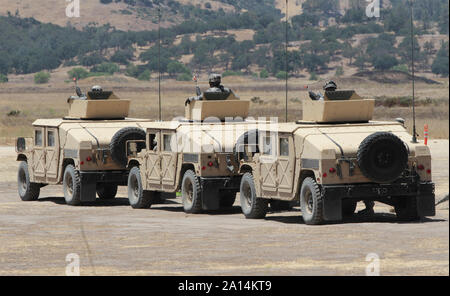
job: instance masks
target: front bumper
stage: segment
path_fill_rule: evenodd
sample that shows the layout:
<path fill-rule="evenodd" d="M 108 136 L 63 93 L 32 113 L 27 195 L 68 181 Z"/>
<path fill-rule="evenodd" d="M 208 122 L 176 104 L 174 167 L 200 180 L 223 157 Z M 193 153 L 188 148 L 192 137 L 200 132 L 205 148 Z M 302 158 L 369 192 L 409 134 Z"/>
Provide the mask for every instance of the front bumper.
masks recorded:
<path fill-rule="evenodd" d="M 324 210 L 324 218 L 328 221 L 337 221 L 342 219 L 342 200 L 345 199 L 379 201 L 393 206 L 397 198 L 416 198 L 417 202 L 418 214 L 423 217 L 428 216 L 435 216 L 435 184 L 430 182 L 422 183 L 409 183 L 387 184 L 364 184 L 342 185 L 324 185 L 322 188 L 322 194 Z"/>

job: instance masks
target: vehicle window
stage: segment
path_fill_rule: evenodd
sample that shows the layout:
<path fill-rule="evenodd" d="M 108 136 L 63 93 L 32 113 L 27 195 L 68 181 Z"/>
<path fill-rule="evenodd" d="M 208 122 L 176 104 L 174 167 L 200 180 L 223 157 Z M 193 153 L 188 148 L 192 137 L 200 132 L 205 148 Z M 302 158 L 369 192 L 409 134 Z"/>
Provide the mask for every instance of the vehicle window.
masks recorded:
<path fill-rule="evenodd" d="M 289 139 L 287 138 L 280 138 L 280 156 L 289 156 Z"/>
<path fill-rule="evenodd" d="M 164 151 L 167 152 L 172 152 L 171 145 L 171 143 L 172 135 L 165 134 L 164 136 L 163 134 L 163 139 Z"/>
<path fill-rule="evenodd" d="M 150 134 L 149 137 L 150 150 L 153 151 L 157 151 L 158 149 L 158 144 L 156 134 Z"/>
<path fill-rule="evenodd" d="M 43 143 L 42 138 L 42 130 L 40 129 L 36 130 L 35 131 L 35 146 L 42 146 Z"/>
<path fill-rule="evenodd" d="M 47 136 L 47 143 L 48 147 L 54 147 L 55 145 L 55 135 L 54 131 L 48 131 Z"/>
<path fill-rule="evenodd" d="M 272 141 L 271 137 L 264 137 L 263 140 L 263 154 L 268 155 L 272 155 Z"/>

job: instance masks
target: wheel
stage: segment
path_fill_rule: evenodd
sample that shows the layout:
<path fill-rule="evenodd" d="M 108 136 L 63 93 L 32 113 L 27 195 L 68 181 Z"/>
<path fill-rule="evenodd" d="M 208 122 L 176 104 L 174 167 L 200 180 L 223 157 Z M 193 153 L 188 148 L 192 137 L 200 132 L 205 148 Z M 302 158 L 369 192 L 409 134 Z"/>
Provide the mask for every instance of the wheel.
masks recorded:
<path fill-rule="evenodd" d="M 302 214 L 305 224 L 310 225 L 319 225 L 324 222 L 323 215 L 323 202 L 319 186 L 312 177 L 307 177 L 303 182 L 301 189 L 300 196 L 300 201 Z"/>
<path fill-rule="evenodd" d="M 114 199 L 116 195 L 118 190 L 118 186 L 117 184 L 105 183 L 99 183 L 101 184 L 97 184 L 97 189 L 96 189 L 98 197 L 103 200 L 109 200 Z"/>
<path fill-rule="evenodd" d="M 68 205 L 76 206 L 81 204 L 81 182 L 79 174 L 79 170 L 78 172 L 73 165 L 67 165 L 64 172 L 63 181 L 63 187 L 65 200 Z"/>
<path fill-rule="evenodd" d="M 27 162 L 23 161 L 19 163 L 18 176 L 18 192 L 20 197 L 22 201 L 35 201 L 38 199 L 40 192 L 41 185 L 39 184 L 30 182 L 30 180 Z"/>
<path fill-rule="evenodd" d="M 154 193 L 149 191 L 144 191 L 143 189 L 140 171 L 139 167 L 133 167 L 130 171 L 128 179 L 128 196 L 129 202 L 132 208 L 137 209 L 143 209 L 150 208 L 153 202 L 153 197 Z"/>
<path fill-rule="evenodd" d="M 342 215 L 345 217 L 350 217 L 355 213 L 357 206 L 357 201 L 355 200 L 347 199 L 343 199 L 342 202 Z"/>
<path fill-rule="evenodd" d="M 396 200 L 394 208 L 398 219 L 405 222 L 416 221 L 420 219 L 420 217 L 418 213 L 417 205 L 417 201 L 416 197 L 401 197 Z"/>
<path fill-rule="evenodd" d="M 270 208 L 271 210 L 276 212 L 279 211 L 288 211 L 292 209 L 293 207 L 291 202 L 287 201 L 275 200 L 271 200 L 270 203 Z"/>
<path fill-rule="evenodd" d="M 243 213 L 247 219 L 262 219 L 266 216 L 268 208 L 268 200 L 257 197 L 255 187 L 253 175 L 250 173 L 245 173 L 241 179 L 240 192 L 240 196 L 241 208 Z"/>
<path fill-rule="evenodd" d="M 220 203 L 220 207 L 223 208 L 229 208 L 233 206 L 235 202 L 236 198 L 236 192 L 230 191 L 220 191 L 219 193 Z"/>
<path fill-rule="evenodd" d="M 194 171 L 188 169 L 183 176 L 182 185 L 182 199 L 183 207 L 185 212 L 193 214 L 200 213 L 202 210 L 201 187 L 200 182 Z"/>
<path fill-rule="evenodd" d="M 146 140 L 146 135 L 145 131 L 139 128 L 135 127 L 127 127 L 118 131 L 113 137 L 110 144 L 111 158 L 118 164 L 124 167 L 128 164 L 127 163 L 128 159 L 126 153 L 126 142 L 132 140 Z M 138 143 L 137 147 L 139 153 L 143 149 L 145 149 L 145 142 L 141 142 L 143 143 Z"/>
<path fill-rule="evenodd" d="M 357 161 L 361 171 L 366 178 L 378 183 L 388 183 L 394 181 L 401 176 L 407 167 L 408 159 L 408 151 L 404 142 L 399 138 L 391 133 L 383 132 L 378 132 L 367 137 L 361 144 L 357 153 Z"/>

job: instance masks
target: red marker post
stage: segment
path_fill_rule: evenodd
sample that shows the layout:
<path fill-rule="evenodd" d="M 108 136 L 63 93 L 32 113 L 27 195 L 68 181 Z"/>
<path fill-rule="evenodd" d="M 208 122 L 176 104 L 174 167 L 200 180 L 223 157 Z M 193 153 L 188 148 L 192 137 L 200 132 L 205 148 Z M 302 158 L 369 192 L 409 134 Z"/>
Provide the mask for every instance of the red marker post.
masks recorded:
<path fill-rule="evenodd" d="M 428 124 L 425 124 L 424 129 L 424 144 L 427 145 L 428 145 L 429 132 L 429 128 Z"/>

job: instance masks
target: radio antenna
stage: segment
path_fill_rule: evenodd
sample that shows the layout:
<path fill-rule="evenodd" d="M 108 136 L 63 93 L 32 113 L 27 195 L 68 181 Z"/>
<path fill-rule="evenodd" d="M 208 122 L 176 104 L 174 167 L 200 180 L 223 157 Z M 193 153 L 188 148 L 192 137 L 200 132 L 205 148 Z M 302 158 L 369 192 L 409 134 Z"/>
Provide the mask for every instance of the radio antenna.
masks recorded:
<path fill-rule="evenodd" d="M 413 134 L 412 143 L 418 143 L 417 137 L 416 124 L 415 100 L 415 72 L 414 51 L 414 33 L 413 12 L 413 0 L 411 0 L 410 3 L 410 15 L 411 37 L 411 59 L 412 81 L 412 98 L 413 120 Z"/>
<path fill-rule="evenodd" d="M 159 121 L 162 121 L 162 117 L 161 98 L 161 67 L 160 69 L 161 63 L 161 29 L 160 25 L 161 19 L 161 10 L 159 6 L 158 9 L 158 90 L 159 110 Z"/>
<path fill-rule="evenodd" d="M 288 42 L 289 44 L 288 35 L 288 18 L 289 14 L 288 4 L 288 0 L 286 0 L 286 19 L 285 36 L 286 40 L 285 49 L 285 69 L 286 73 L 285 80 L 285 90 L 286 94 L 285 103 L 285 121 L 288 122 L 288 68 Z"/>

